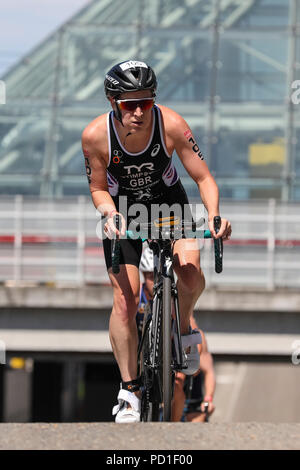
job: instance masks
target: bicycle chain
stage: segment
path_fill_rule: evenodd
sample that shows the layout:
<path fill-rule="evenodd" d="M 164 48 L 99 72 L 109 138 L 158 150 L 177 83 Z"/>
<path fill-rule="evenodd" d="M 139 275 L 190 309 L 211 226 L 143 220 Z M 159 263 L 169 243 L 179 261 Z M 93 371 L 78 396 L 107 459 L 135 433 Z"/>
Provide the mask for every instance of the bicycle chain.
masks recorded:
<path fill-rule="evenodd" d="M 147 420 L 149 412 L 150 406 L 150 386 L 151 384 L 149 380 L 149 375 L 150 374 L 146 373 L 146 386 L 145 407 L 144 412 Z"/>

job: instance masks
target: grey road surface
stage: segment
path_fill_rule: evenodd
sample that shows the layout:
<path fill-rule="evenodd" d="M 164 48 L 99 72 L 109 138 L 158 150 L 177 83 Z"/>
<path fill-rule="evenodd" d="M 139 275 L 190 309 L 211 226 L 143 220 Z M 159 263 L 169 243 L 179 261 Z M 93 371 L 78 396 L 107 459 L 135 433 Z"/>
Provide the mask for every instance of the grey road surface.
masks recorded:
<path fill-rule="evenodd" d="M 225 423 L 221 424 L 191 423 L 140 423 L 129 425 L 110 423 L 63 423 L 59 424 L 35 423 L 26 424 L 16 423 L 1 424 L 0 425 L 0 450 L 131 450 L 135 449 L 154 450 L 273 450 L 291 450 L 300 449 L 300 423 L 279 424 L 269 423 Z"/>

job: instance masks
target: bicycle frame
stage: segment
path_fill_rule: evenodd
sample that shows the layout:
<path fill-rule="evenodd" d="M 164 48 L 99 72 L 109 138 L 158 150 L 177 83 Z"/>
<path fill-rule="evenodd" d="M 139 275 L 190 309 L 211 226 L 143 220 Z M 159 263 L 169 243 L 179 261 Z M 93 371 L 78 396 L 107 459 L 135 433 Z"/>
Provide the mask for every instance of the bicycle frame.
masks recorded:
<path fill-rule="evenodd" d="M 184 362 L 181 342 L 180 323 L 178 297 L 178 293 L 174 277 L 174 273 L 172 264 L 173 260 L 173 242 L 170 240 L 157 240 L 150 243 L 150 249 L 152 244 L 158 244 L 158 251 L 153 250 L 154 268 L 154 281 L 153 296 L 157 295 L 162 297 L 163 278 L 169 278 L 171 281 L 171 302 L 173 299 L 174 315 L 173 327 L 175 325 L 176 336 L 175 334 L 174 339 L 178 342 L 175 346 L 176 357 L 175 358 L 176 369 L 180 369 L 184 367 Z"/>
<path fill-rule="evenodd" d="M 151 375 L 159 391 L 159 395 L 152 394 L 150 401 L 156 401 L 156 408 L 158 405 L 157 401 L 164 404 L 163 409 L 163 417 L 164 421 L 169 421 L 171 417 L 171 399 L 173 394 L 173 390 L 175 371 L 183 369 L 187 366 L 185 362 L 181 343 L 180 322 L 177 288 L 175 282 L 172 264 L 173 258 L 173 242 L 170 240 L 154 240 L 150 242 L 150 247 L 153 251 L 154 269 L 154 276 L 153 299 L 151 319 L 147 321 L 145 326 L 139 347 L 138 356 L 139 358 L 142 351 L 146 335 L 150 335 L 150 357 L 142 358 L 144 362 L 143 367 L 147 370 L 146 374 Z M 167 290 L 164 286 L 167 281 L 171 286 Z M 171 328 L 171 314 L 173 318 L 173 332 Z M 162 340 L 162 331 L 164 331 L 164 340 Z M 162 378 L 160 371 L 162 366 Z M 173 305 L 173 312 L 171 308 Z"/>

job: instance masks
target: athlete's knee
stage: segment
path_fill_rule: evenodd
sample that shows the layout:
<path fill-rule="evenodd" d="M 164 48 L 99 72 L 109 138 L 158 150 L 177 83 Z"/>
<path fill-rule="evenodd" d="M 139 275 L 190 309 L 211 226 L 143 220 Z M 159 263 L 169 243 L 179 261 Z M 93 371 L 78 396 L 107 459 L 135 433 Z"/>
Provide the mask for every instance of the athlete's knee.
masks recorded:
<path fill-rule="evenodd" d="M 188 265 L 180 267 L 177 273 L 181 283 L 181 287 L 192 294 L 194 293 L 198 293 L 203 291 L 205 287 L 205 278 L 202 269 L 191 265 Z"/>

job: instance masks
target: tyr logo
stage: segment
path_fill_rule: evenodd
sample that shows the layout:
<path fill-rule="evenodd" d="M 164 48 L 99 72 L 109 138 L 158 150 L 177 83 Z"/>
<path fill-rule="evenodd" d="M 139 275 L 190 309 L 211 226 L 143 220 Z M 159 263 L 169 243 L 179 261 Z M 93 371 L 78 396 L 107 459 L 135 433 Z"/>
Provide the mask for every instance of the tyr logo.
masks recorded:
<path fill-rule="evenodd" d="M 128 166 L 124 166 L 124 169 L 127 169 L 128 173 L 127 172 L 128 176 L 130 173 L 131 175 L 132 169 L 135 169 L 135 172 L 141 172 L 142 168 L 144 167 L 151 171 L 154 170 L 154 164 L 149 162 L 146 162 L 139 166 L 135 165 Z"/>

